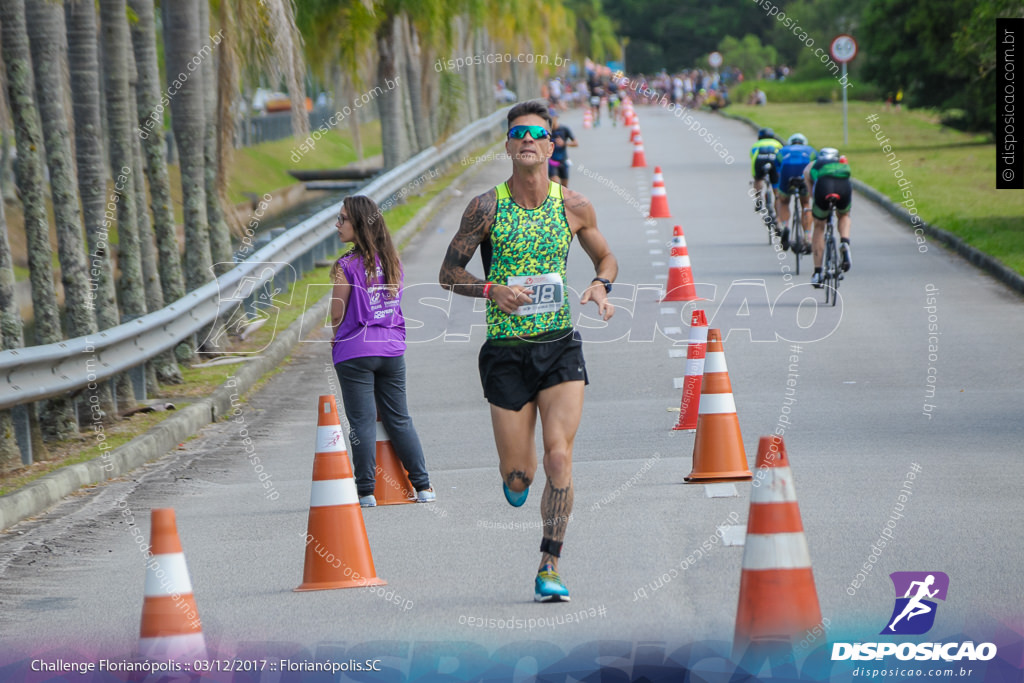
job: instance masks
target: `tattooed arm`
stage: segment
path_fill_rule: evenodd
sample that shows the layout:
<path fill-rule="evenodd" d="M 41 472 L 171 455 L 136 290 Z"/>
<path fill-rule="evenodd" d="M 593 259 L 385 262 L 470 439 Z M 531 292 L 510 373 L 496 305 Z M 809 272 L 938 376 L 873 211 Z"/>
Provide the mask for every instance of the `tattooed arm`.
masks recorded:
<path fill-rule="evenodd" d="M 474 198 L 464 213 L 459 230 L 451 241 L 439 274 L 440 283 L 443 288 L 465 296 L 476 297 L 485 297 L 485 287 L 488 283 L 468 272 L 465 267 L 472 258 L 478 246 L 487 238 L 495 216 L 497 199 L 496 190 L 492 189 L 486 193 Z M 532 302 L 532 296 L 530 291 L 518 285 L 510 287 L 496 282 L 487 291 L 486 295 L 499 309 L 511 314 L 521 305 Z"/>
<path fill-rule="evenodd" d="M 465 267 L 472 258 L 478 247 L 487 237 L 495 216 L 496 204 L 496 192 L 493 188 L 487 192 L 474 198 L 464 212 L 459 229 L 449 245 L 439 273 L 439 282 L 443 288 L 465 296 L 482 297 L 485 281 L 469 273 Z"/>

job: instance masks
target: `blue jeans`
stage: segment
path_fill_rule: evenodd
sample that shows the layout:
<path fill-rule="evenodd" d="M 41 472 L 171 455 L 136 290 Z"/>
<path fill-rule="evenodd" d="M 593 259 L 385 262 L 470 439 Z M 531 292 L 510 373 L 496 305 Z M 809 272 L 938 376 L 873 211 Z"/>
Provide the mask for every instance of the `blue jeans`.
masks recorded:
<path fill-rule="evenodd" d="M 430 488 L 429 478 L 421 445 L 407 408 L 405 363 L 403 356 L 389 357 L 370 356 L 351 359 L 334 365 L 340 384 L 345 411 L 350 425 L 350 439 L 358 493 L 360 497 L 373 494 L 375 486 L 376 456 L 376 419 L 379 414 L 396 453 L 408 474 L 410 482 L 417 491 Z"/>

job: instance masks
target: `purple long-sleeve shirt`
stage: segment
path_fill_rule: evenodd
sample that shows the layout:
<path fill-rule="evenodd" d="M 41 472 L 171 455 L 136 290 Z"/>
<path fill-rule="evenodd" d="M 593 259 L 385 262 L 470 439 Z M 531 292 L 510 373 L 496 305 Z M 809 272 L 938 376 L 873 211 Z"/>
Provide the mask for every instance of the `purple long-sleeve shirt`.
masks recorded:
<path fill-rule="evenodd" d="M 387 286 L 376 284 L 367 284 L 363 258 L 352 252 L 339 259 L 338 263 L 351 287 L 345 316 L 336 334 L 332 357 L 335 364 L 355 358 L 371 356 L 393 357 L 402 355 L 406 348 L 406 331 L 400 303 L 404 274 L 399 284 L 398 297 L 389 298 Z M 383 281 L 383 272 L 378 259 L 375 282 Z"/>

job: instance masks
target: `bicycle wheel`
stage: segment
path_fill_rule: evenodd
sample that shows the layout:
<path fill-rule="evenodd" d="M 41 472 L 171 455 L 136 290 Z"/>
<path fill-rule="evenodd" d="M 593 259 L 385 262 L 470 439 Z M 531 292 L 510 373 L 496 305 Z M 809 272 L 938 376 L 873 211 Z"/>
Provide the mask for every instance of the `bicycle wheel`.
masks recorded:
<path fill-rule="evenodd" d="M 803 247 L 803 231 L 800 212 L 798 213 L 800 205 L 798 200 L 794 198 L 793 203 L 793 208 L 791 212 L 790 245 L 795 257 L 795 274 L 800 275 L 800 263 L 801 251 Z"/>
<path fill-rule="evenodd" d="M 834 235 L 830 229 L 826 237 L 824 274 L 825 302 L 835 305 L 838 285 L 838 258 L 836 250 Z"/>

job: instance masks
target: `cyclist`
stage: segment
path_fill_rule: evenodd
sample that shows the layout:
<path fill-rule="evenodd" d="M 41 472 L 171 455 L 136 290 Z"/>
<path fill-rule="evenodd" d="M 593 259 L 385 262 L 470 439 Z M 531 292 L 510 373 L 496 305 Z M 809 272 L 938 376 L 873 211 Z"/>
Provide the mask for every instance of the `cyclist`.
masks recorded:
<path fill-rule="evenodd" d="M 814 287 L 820 288 L 822 284 L 822 262 L 824 247 L 824 227 L 829 211 L 826 195 L 837 194 L 839 199 L 836 203 L 840 241 L 841 269 L 845 272 L 851 268 L 852 260 L 849 236 L 851 224 L 852 188 L 850 167 L 845 157 L 841 157 L 836 148 L 822 148 L 817 154 L 816 160 L 808 164 L 804 172 L 805 184 L 813 199 L 812 206 L 814 225 L 812 244 L 813 249 L 814 271 L 811 282 Z"/>
<path fill-rule="evenodd" d="M 751 148 L 752 168 L 756 196 L 755 213 L 760 213 L 763 209 L 763 199 L 762 194 L 764 187 L 763 182 L 766 176 L 766 172 L 764 168 L 765 163 L 769 163 L 768 178 L 773 187 L 778 181 L 778 170 L 776 164 L 776 156 L 779 149 L 785 144 L 776 137 L 774 131 L 769 128 L 761 128 L 758 132 L 758 142 Z"/>
<path fill-rule="evenodd" d="M 779 179 L 776 189 L 777 202 L 776 212 L 782 226 L 781 247 L 784 251 L 789 248 L 790 228 L 790 197 L 795 192 L 798 196 L 800 206 L 803 211 L 801 217 L 801 224 L 804 234 L 801 243 L 803 253 L 810 253 L 810 239 L 808 235 L 811 225 L 810 212 L 807 189 L 802 179 L 803 172 L 808 163 L 816 159 L 815 149 L 807 144 L 807 138 L 798 132 L 789 137 L 786 146 L 782 147 L 776 155 L 779 169 Z"/>

